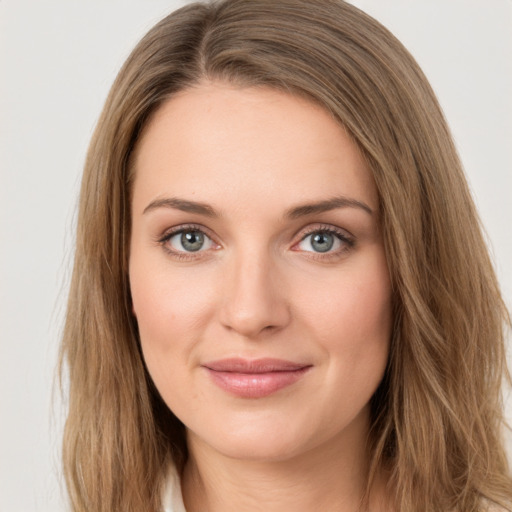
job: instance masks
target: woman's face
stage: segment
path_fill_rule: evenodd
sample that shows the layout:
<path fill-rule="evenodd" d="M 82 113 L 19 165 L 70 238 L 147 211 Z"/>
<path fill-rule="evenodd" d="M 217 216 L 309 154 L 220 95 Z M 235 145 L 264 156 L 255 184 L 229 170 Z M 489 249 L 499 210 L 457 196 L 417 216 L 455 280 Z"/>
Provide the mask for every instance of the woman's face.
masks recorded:
<path fill-rule="evenodd" d="M 383 375 L 387 361 L 391 325 L 390 284 L 379 224 L 377 191 L 366 164 L 346 132 L 323 109 L 302 99 L 266 88 L 238 88 L 218 83 L 201 85 L 177 94 L 159 109 L 146 128 L 135 155 L 129 276 L 134 310 L 138 323 L 143 354 L 149 371 L 166 404 L 187 427 L 189 442 L 235 458 L 284 460 L 330 442 L 358 443 L 367 434 L 369 402 Z"/>

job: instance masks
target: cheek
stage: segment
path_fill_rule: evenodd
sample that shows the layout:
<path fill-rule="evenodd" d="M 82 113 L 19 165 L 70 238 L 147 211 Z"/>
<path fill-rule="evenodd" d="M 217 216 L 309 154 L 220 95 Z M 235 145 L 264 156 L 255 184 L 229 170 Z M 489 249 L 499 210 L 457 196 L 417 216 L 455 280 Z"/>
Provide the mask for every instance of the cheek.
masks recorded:
<path fill-rule="evenodd" d="M 194 345 L 197 341 L 197 332 L 209 317 L 210 303 L 207 282 L 198 274 L 171 268 L 160 261 L 152 261 L 150 257 L 143 260 L 135 253 L 130 260 L 130 285 L 133 304 L 133 310 L 137 320 L 143 353 L 149 370 L 156 384 L 158 380 L 157 374 L 174 362 L 188 365 Z"/>
<path fill-rule="evenodd" d="M 208 301 L 204 286 L 199 288 L 197 280 L 187 276 L 182 277 L 179 273 L 173 275 L 158 273 L 152 273 L 149 269 L 140 275 L 136 272 L 131 272 L 131 289 L 134 311 L 140 328 L 147 328 L 154 332 L 169 335 L 173 332 L 179 331 L 197 323 L 207 308 Z"/>
<path fill-rule="evenodd" d="M 137 321 L 139 332 L 142 354 L 149 373 L 156 387 L 164 400 L 171 409 L 173 405 L 172 400 L 175 395 L 172 390 L 180 389 L 184 381 L 194 343 L 190 337 L 190 323 L 194 321 L 191 312 L 190 304 L 194 299 L 189 287 L 179 287 L 159 272 L 147 265 L 143 268 L 131 263 L 130 274 L 130 282 L 134 311 Z"/>
<path fill-rule="evenodd" d="M 384 255 L 379 252 L 375 256 L 358 260 L 334 273 L 327 275 L 324 281 L 319 280 L 303 283 L 301 305 L 304 315 L 310 318 L 313 324 L 323 331 L 328 338 L 348 339 L 375 338 L 389 338 L 391 326 L 391 287 Z"/>
<path fill-rule="evenodd" d="M 353 394 L 354 399 L 369 399 L 380 382 L 387 364 L 392 323 L 391 290 L 387 267 L 383 254 L 379 251 L 370 258 L 362 258 L 330 275 L 324 287 L 319 287 L 318 282 L 305 284 L 301 297 L 308 296 L 309 300 L 300 302 L 306 324 L 329 361 L 329 379 L 333 384 L 333 388 L 342 387 L 346 393 Z"/>

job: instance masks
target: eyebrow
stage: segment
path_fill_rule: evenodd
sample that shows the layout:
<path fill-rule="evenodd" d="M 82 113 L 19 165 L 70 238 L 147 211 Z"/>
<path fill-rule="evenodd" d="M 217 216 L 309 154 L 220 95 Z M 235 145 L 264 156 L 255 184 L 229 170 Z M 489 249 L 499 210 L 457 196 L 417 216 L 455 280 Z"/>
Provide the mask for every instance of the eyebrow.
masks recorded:
<path fill-rule="evenodd" d="M 360 209 L 373 216 L 373 210 L 365 203 L 361 201 L 343 196 L 337 196 L 335 197 L 321 201 L 302 205 L 292 208 L 285 213 L 285 217 L 291 219 L 296 219 L 301 217 L 325 212 L 340 208 L 355 208 Z"/>
<path fill-rule="evenodd" d="M 177 209 L 186 212 L 199 214 L 211 217 L 217 217 L 219 216 L 211 206 L 205 203 L 188 200 L 173 197 L 171 198 L 163 198 L 154 200 L 144 209 L 143 214 L 159 208 L 168 208 Z"/>
<path fill-rule="evenodd" d="M 292 208 L 286 211 L 284 217 L 290 219 L 296 219 L 302 217 L 325 212 L 340 208 L 355 208 L 360 209 L 371 215 L 373 214 L 373 210 L 365 203 L 361 201 L 343 196 L 338 196 L 329 199 L 312 203 L 300 205 Z M 213 207 L 206 203 L 199 202 L 174 197 L 170 198 L 162 198 L 154 200 L 144 209 L 143 214 L 159 208 L 168 208 L 180 210 L 185 212 L 198 214 L 213 218 L 219 217 L 219 215 Z"/>

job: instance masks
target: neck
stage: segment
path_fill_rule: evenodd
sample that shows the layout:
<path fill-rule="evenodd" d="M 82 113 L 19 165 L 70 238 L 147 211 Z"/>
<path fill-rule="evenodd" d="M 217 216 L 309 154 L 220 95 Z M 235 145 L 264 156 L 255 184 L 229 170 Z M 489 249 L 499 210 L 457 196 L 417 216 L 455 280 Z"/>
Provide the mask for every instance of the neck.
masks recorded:
<path fill-rule="evenodd" d="M 185 468 L 182 484 L 183 495 L 187 511 L 192 512 L 238 512 L 242 510 L 254 512 L 262 511 L 271 512 L 290 510 L 297 512 L 309 512 L 316 509 L 325 512 L 358 512 L 364 510 L 385 512 L 385 486 L 382 478 L 377 477 L 370 494 L 369 503 L 363 504 L 366 489 L 368 470 L 368 457 L 366 445 L 366 430 L 361 436 L 361 429 L 355 429 L 355 436 L 344 431 L 338 438 L 330 439 L 322 444 L 297 455 L 275 460 L 250 460 L 227 457 L 204 444 L 189 433 L 188 440 L 190 457 Z"/>

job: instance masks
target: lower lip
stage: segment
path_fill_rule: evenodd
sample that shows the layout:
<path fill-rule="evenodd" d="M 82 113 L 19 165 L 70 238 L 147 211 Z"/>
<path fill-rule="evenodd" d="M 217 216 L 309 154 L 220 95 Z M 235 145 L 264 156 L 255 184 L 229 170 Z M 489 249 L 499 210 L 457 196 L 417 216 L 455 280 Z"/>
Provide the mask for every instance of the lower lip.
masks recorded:
<path fill-rule="evenodd" d="M 310 367 L 305 367 L 296 370 L 278 371 L 263 373 L 241 373 L 235 372 L 217 371 L 206 368 L 213 382 L 222 389 L 233 395 L 243 398 L 262 398 L 273 394 L 280 390 L 292 385 L 303 377 Z"/>

